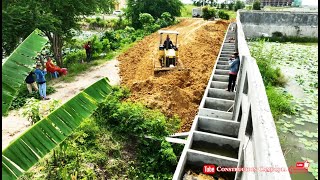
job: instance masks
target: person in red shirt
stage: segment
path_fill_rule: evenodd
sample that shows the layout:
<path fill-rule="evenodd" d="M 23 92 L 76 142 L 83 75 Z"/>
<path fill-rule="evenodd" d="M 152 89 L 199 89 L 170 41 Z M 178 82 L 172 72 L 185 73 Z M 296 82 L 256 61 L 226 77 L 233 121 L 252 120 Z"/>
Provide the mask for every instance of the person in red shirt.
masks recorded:
<path fill-rule="evenodd" d="M 86 59 L 88 63 L 91 59 L 92 57 L 92 50 L 91 43 L 89 40 L 84 46 L 84 47 L 86 51 Z"/>
<path fill-rule="evenodd" d="M 67 69 L 65 68 L 60 68 L 60 67 L 53 64 L 51 59 L 49 56 L 46 63 L 46 68 L 48 72 L 53 73 L 57 73 L 58 71 L 59 75 L 66 75 L 67 73 Z M 57 78 L 56 74 L 55 77 Z"/>

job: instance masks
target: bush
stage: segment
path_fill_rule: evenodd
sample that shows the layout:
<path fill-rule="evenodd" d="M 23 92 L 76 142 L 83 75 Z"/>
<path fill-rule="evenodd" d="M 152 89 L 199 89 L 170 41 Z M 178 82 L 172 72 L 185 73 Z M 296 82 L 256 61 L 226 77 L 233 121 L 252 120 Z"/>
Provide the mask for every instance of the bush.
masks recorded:
<path fill-rule="evenodd" d="M 222 9 L 226 9 L 226 4 L 225 3 L 221 3 L 220 8 Z"/>
<path fill-rule="evenodd" d="M 41 101 L 37 99 L 33 98 L 30 98 L 29 100 L 28 98 L 23 108 L 22 115 L 28 119 L 31 123 L 32 124 L 34 124 L 44 118 L 54 110 L 60 105 L 60 102 L 57 100 L 51 100 L 47 103 L 41 103 Z"/>
<path fill-rule="evenodd" d="M 272 37 L 283 37 L 283 34 L 281 32 L 277 31 L 273 32 L 272 33 Z"/>
<path fill-rule="evenodd" d="M 39 99 L 40 101 L 40 96 L 38 92 L 33 91 L 32 95 L 31 93 L 30 95 L 26 87 L 26 86 L 27 85 L 22 85 L 19 90 L 18 93 L 18 94 L 13 100 L 11 105 L 9 109 L 11 110 L 20 108 L 24 106 L 28 99 L 32 98 Z M 46 92 L 48 96 L 49 95 L 57 91 L 51 86 L 47 86 Z"/>
<path fill-rule="evenodd" d="M 291 104 L 292 96 L 288 94 L 287 94 L 279 89 L 272 86 L 267 86 L 266 88 L 266 92 L 268 99 L 268 100 L 273 117 L 276 120 L 278 120 L 282 114 L 294 114 L 295 112 L 293 104 Z"/>
<path fill-rule="evenodd" d="M 143 26 L 148 25 L 152 25 L 150 24 L 154 23 L 154 18 L 148 13 L 140 13 L 139 16 L 139 20 L 140 22 Z"/>
<path fill-rule="evenodd" d="M 234 11 L 237 11 L 239 9 L 243 9 L 245 6 L 244 2 L 240 0 L 237 0 L 234 7 Z"/>
<path fill-rule="evenodd" d="M 252 5 L 248 5 L 244 8 L 247 10 L 252 10 L 253 6 L 252 8 Z"/>
<path fill-rule="evenodd" d="M 216 9 L 211 7 L 206 6 L 202 8 L 203 15 L 203 19 L 206 20 L 208 20 L 216 17 L 217 15 L 217 11 Z"/>
<path fill-rule="evenodd" d="M 234 6 L 234 3 L 229 3 L 228 6 L 228 10 L 233 10 Z"/>
<path fill-rule="evenodd" d="M 230 18 L 229 14 L 221 10 L 219 10 L 218 13 L 218 17 L 222 19 L 229 20 Z"/>
<path fill-rule="evenodd" d="M 92 57 L 95 58 L 99 57 L 99 55 L 103 52 L 105 52 L 105 49 L 102 47 L 104 47 L 102 43 L 102 41 L 100 41 L 100 39 L 95 35 L 94 35 L 92 40 L 91 41 L 92 47 L 91 45 L 92 49 Z"/>
<path fill-rule="evenodd" d="M 273 50 L 271 50 L 269 54 L 266 56 L 264 56 L 262 52 L 263 48 L 264 42 L 262 39 L 259 44 L 259 47 L 257 51 L 254 51 L 251 53 L 253 57 L 257 60 L 257 64 L 259 68 L 265 86 L 284 86 L 287 81 L 287 80 L 278 67 L 275 68 L 274 66 Z"/>
<path fill-rule="evenodd" d="M 254 1 L 253 6 L 252 5 L 253 10 L 261 10 L 261 2 L 259 0 L 255 0 L 257 1 Z"/>
<path fill-rule="evenodd" d="M 80 51 L 72 52 L 69 53 L 63 57 L 64 59 L 64 64 L 67 68 L 74 64 L 80 63 L 82 59 L 84 61 L 86 59 L 86 55 L 85 50 L 78 50 Z"/>
<path fill-rule="evenodd" d="M 173 24 L 175 20 L 175 18 L 171 16 L 172 15 L 168 12 L 164 12 L 163 14 L 162 12 L 161 18 L 157 19 L 157 20 L 156 24 L 160 25 L 161 28 L 169 26 Z"/>
<path fill-rule="evenodd" d="M 129 20 L 123 18 L 124 16 L 125 15 L 120 15 L 117 17 L 119 17 L 115 24 L 114 28 L 112 29 L 117 30 L 124 29 L 125 27 L 129 25 Z"/>
<path fill-rule="evenodd" d="M 179 120 L 175 117 L 170 119 L 165 117 L 163 114 L 158 111 L 148 109 L 141 104 L 135 104 L 131 102 L 120 102 L 130 94 L 128 90 L 117 87 L 114 88 L 112 93 L 99 107 L 94 115 L 96 118 L 98 123 L 111 129 L 115 133 L 120 135 L 125 138 L 130 139 L 137 143 L 137 153 L 138 163 L 131 171 L 131 176 L 135 176 L 139 173 L 139 178 L 146 179 L 153 177 L 152 179 L 172 179 L 172 173 L 177 163 L 177 158 L 170 144 L 165 139 L 169 134 L 175 132 L 179 127 Z M 149 138 L 144 137 L 149 135 Z"/>

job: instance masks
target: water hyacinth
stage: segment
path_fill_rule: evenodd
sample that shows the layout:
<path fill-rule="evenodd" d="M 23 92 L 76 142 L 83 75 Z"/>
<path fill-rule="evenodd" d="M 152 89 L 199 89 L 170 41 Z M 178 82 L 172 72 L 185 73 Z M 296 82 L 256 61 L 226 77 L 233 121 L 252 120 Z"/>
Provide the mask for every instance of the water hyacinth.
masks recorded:
<path fill-rule="evenodd" d="M 308 170 L 317 180 L 318 172 L 318 162 L 314 162 L 319 158 L 315 154 L 318 150 L 318 129 L 316 125 L 318 124 L 318 45 L 316 44 L 307 45 L 291 43 L 282 43 L 272 42 L 256 41 L 248 43 L 250 50 L 252 56 L 256 58 L 262 57 L 273 62 L 274 65 L 280 68 L 282 72 L 288 80 L 288 82 L 283 88 L 285 93 L 286 91 L 293 96 L 294 105 L 293 106 L 297 114 L 291 115 L 283 114 L 279 120 L 275 122 L 278 129 L 279 137 L 288 140 L 282 142 L 281 145 L 283 149 L 294 149 L 291 156 L 286 156 L 286 162 L 298 161 L 297 156 L 304 160 L 308 160 L 311 164 Z M 307 156 L 309 158 L 302 157 L 303 156 Z"/>

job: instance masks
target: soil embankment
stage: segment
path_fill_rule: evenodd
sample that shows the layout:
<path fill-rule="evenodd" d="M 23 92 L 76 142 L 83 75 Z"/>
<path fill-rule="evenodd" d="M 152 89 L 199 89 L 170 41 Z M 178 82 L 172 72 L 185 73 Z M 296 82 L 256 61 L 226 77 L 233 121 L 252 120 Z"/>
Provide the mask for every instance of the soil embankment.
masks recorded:
<path fill-rule="evenodd" d="M 120 64 L 121 85 L 127 86 L 131 91 L 132 95 L 129 100 L 142 102 L 149 107 L 159 109 L 168 116 L 178 115 L 182 120 L 182 125 L 180 132 L 189 131 L 191 126 L 210 76 L 218 54 L 223 41 L 224 36 L 230 21 L 223 20 L 215 21 L 205 21 L 201 19 L 184 19 L 179 24 L 163 29 L 168 30 L 175 30 L 179 32 L 178 38 L 179 50 L 179 57 L 185 68 L 189 68 L 191 71 L 174 71 L 163 73 L 155 78 L 153 68 L 153 60 L 157 58 L 159 42 L 159 36 L 157 32 L 146 37 L 124 53 L 118 57 Z M 173 34 L 171 38 L 175 42 Z"/>

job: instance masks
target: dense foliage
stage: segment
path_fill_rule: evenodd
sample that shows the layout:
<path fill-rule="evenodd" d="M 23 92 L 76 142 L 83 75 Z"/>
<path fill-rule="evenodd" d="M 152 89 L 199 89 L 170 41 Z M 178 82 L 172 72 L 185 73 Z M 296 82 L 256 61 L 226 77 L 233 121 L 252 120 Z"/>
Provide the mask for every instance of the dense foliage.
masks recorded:
<path fill-rule="evenodd" d="M 217 12 L 219 18 L 223 19 L 228 20 L 230 19 L 230 15 L 224 11 L 222 10 L 218 10 L 218 14 Z"/>
<path fill-rule="evenodd" d="M 180 16 L 183 5 L 181 1 L 179 0 L 159 0 L 155 1 L 145 0 L 127 0 L 127 5 L 126 14 L 127 18 L 131 21 L 133 27 L 136 28 L 141 28 L 142 26 L 141 22 L 139 20 L 140 13 L 147 13 L 151 15 L 154 19 L 156 19 L 160 18 L 163 13 L 166 12 L 170 13 L 173 16 Z"/>
<path fill-rule="evenodd" d="M 243 9 L 245 6 L 244 2 L 240 0 L 237 0 L 234 6 L 234 11 L 236 11 L 240 9 Z"/>
<path fill-rule="evenodd" d="M 228 4 L 228 10 L 234 10 L 234 3 L 232 2 Z"/>
<path fill-rule="evenodd" d="M 259 0 L 255 0 L 257 1 L 254 1 L 252 8 L 254 10 L 261 10 L 261 2 Z"/>
<path fill-rule="evenodd" d="M 115 89 L 115 91 L 98 109 L 95 115 L 100 124 L 111 128 L 113 132 L 136 142 L 137 158 L 137 167 L 133 169 L 135 175 L 139 174 L 138 177 L 142 179 L 152 178 L 153 179 L 171 179 L 172 173 L 177 162 L 177 159 L 171 146 L 164 138 L 176 131 L 179 126 L 179 121 L 176 117 L 170 118 L 166 118 L 160 111 L 150 110 L 141 104 L 129 102 L 121 102 L 118 100 L 125 98 L 128 93 L 129 92 L 121 89 Z"/>
<path fill-rule="evenodd" d="M 215 5 L 215 0 L 191 0 L 193 1 L 193 5 L 198 6 L 205 6 L 210 5 L 211 7 Z"/>
<path fill-rule="evenodd" d="M 125 176 L 129 179 L 171 179 L 177 162 L 177 155 L 181 154 L 182 147 L 174 147 L 163 138 L 174 132 L 179 128 L 179 121 L 176 117 L 168 118 L 158 111 L 148 109 L 140 104 L 124 101 L 129 95 L 129 90 L 114 86 L 113 93 L 105 101 L 100 104 L 98 109 L 92 117 L 84 121 L 76 131 L 65 141 L 51 153 L 49 157 L 40 162 L 31 170 L 26 173 L 21 179 L 42 179 L 46 178 L 51 179 L 70 179 L 75 178 L 80 179 L 84 178 L 93 179 L 104 177 L 106 179 L 118 179 Z"/>
<path fill-rule="evenodd" d="M 316 37 L 309 37 L 293 36 L 289 36 L 285 35 L 280 32 L 276 31 L 275 33 L 274 31 L 270 37 L 264 37 L 262 36 L 257 38 L 251 39 L 257 41 L 262 40 L 272 42 L 287 42 L 304 43 L 316 43 L 318 42 L 318 38 Z"/>
<path fill-rule="evenodd" d="M 142 25 L 142 29 L 136 29 L 127 25 L 127 22 L 120 19 L 114 22 L 120 27 L 124 27 L 117 29 L 115 24 L 113 28 L 106 29 L 101 37 L 95 35 L 87 40 L 86 41 L 90 40 L 92 44 L 93 59 L 95 59 L 105 56 L 134 42 L 143 38 L 143 37 L 152 33 L 163 27 L 166 27 L 177 23 L 174 17 L 168 12 L 161 13 L 161 17 L 155 20 L 154 17 L 147 13 L 141 13 L 139 16 L 139 21 Z M 69 42 L 66 46 L 73 51 L 64 56 L 64 63 L 66 67 L 71 67 L 85 60 L 86 57 L 85 52 L 82 46 L 86 42 L 83 40 L 74 40 Z"/>
<path fill-rule="evenodd" d="M 72 30 L 81 28 L 78 23 L 82 15 L 89 15 L 99 10 L 106 12 L 111 12 L 113 5 L 113 0 L 105 0 L 97 1 L 93 0 L 81 1 L 70 0 L 59 2 L 61 1 L 49 1 L 51 2 L 36 0 L 19 0 L 15 1 L 2 1 L 3 6 L 2 13 L 4 17 L 2 23 L 2 33 L 3 35 L 2 40 L 2 45 L 7 55 L 10 54 L 22 38 L 23 40 L 28 35 L 36 28 L 42 30 L 49 39 L 53 53 L 58 65 L 62 67 L 63 65 L 62 56 L 62 52 L 61 50 L 63 45 L 66 40 L 72 37 Z"/>
<path fill-rule="evenodd" d="M 270 108 L 274 118 L 277 120 L 283 113 L 290 114 L 294 113 L 294 109 L 291 103 L 292 97 L 287 94 L 276 87 L 282 87 L 286 84 L 287 80 L 281 71 L 280 68 L 275 66 L 274 54 L 274 50 L 272 48 L 267 54 L 263 53 L 264 40 L 261 40 L 257 46 L 251 48 L 250 51 L 252 55 L 257 61 L 258 66 L 265 86 Z"/>
<path fill-rule="evenodd" d="M 206 6 L 207 7 L 203 7 L 202 10 L 203 14 L 202 16 L 204 20 L 214 19 L 217 15 L 217 10 L 214 8 Z"/>
<path fill-rule="evenodd" d="M 12 103 L 10 107 L 10 110 L 17 109 L 23 106 L 24 106 L 28 99 L 33 98 L 41 100 L 39 93 L 34 91 L 30 94 L 27 89 L 26 85 L 22 85 L 19 91 L 17 96 L 14 98 Z M 46 91 L 47 95 L 49 95 L 57 91 L 51 86 L 47 86 L 47 90 Z"/>

